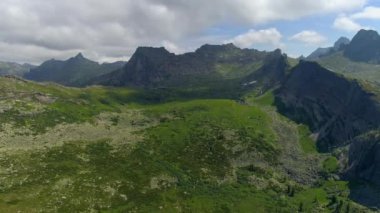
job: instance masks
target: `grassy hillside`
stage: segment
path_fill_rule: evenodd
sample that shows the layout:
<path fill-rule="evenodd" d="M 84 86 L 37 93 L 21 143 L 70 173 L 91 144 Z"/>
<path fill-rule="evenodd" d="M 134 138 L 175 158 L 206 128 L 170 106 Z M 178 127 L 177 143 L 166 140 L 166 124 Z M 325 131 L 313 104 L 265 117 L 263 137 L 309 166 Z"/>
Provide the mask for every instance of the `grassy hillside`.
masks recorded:
<path fill-rule="evenodd" d="M 37 84 L 12 78 L 0 78 L 1 103 L 0 116 L 2 122 L 0 136 L 0 212 L 217 212 L 358 212 L 365 209 L 349 200 L 349 186 L 347 182 L 337 181 L 334 177 L 339 168 L 334 156 L 318 154 L 308 129 L 296 124 L 278 114 L 273 106 L 273 96 L 270 92 L 259 98 L 246 94 L 239 103 L 233 100 L 223 99 L 213 93 L 199 93 L 192 91 L 141 91 L 119 88 L 92 87 L 83 89 L 67 88 L 55 85 Z"/>
<path fill-rule="evenodd" d="M 373 82 L 380 83 L 379 78 L 380 80 L 380 65 L 376 64 L 372 64 L 361 62 L 356 62 L 352 61 L 345 57 L 344 57 L 342 52 L 338 52 L 330 56 L 322 58 L 318 61 L 321 65 L 333 71 L 344 75 L 350 78 L 365 80 Z"/>

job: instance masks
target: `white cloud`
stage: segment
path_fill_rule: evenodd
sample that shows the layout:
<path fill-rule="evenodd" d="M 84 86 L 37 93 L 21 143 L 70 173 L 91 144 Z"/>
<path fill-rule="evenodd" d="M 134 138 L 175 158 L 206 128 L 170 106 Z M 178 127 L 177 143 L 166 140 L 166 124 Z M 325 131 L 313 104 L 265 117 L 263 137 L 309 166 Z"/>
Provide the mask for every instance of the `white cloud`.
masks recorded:
<path fill-rule="evenodd" d="M 251 22 L 256 23 L 264 23 L 269 21 L 280 20 L 293 20 L 305 16 L 315 14 L 322 14 L 332 12 L 338 12 L 347 11 L 363 7 L 368 0 L 322 0 L 316 1 L 294 0 L 283 0 L 274 2 L 270 0 L 260 0 L 256 1 L 248 0 L 235 0 L 231 5 L 231 1 L 223 0 L 229 3 L 228 5 L 231 11 L 236 11 L 241 17 L 245 18 Z"/>
<path fill-rule="evenodd" d="M 233 43 L 237 46 L 243 48 L 247 48 L 251 47 L 255 44 L 269 44 L 274 46 L 278 46 L 282 37 L 281 33 L 276 29 L 275 28 L 271 28 L 269 29 L 265 29 L 257 31 L 252 29 L 250 30 L 246 33 L 239 35 L 234 38 L 230 40 L 226 40 L 225 43 Z"/>
<path fill-rule="evenodd" d="M 363 26 L 359 23 L 357 22 L 363 19 L 371 19 L 375 20 L 380 19 L 380 7 L 376 7 L 370 6 L 369 7 L 365 7 L 362 11 L 348 15 L 343 14 L 336 18 L 333 25 L 334 28 L 346 31 L 352 32 L 357 31 L 361 29 L 368 29 L 372 27 Z"/>
<path fill-rule="evenodd" d="M 314 31 L 306 30 L 305 30 L 290 37 L 290 40 L 293 40 L 301 42 L 312 45 L 320 45 L 327 41 L 327 38 L 320 34 Z"/>
<path fill-rule="evenodd" d="M 109 63 L 121 61 L 127 61 L 131 58 L 129 57 L 96 57 L 98 58 L 98 62 L 101 63 Z M 86 55 L 85 56 L 86 58 Z"/>
<path fill-rule="evenodd" d="M 344 15 L 342 15 L 335 19 L 335 20 L 333 24 L 333 27 L 337 29 L 346 31 L 351 32 L 355 32 L 360 30 L 361 29 L 366 28 L 360 25 L 360 24 L 356 22 L 351 18 Z"/>
<path fill-rule="evenodd" d="M 0 0 L 0 42 L 8 44 L 0 46 L 1 60 L 13 60 L 14 55 L 10 54 L 13 50 L 8 48 L 18 47 L 20 51 L 34 46 L 35 53 L 27 51 L 22 54 L 25 59 L 18 57 L 14 60 L 37 62 L 43 58 L 60 55 L 66 57 L 73 52 L 78 50 L 94 57 L 93 59 L 113 58 L 117 59 L 130 56 L 138 45 L 151 46 L 163 45 L 162 41 L 169 41 L 176 46 L 165 43 L 176 51 L 176 47 L 200 45 L 202 41 L 189 44 L 189 41 L 196 41 L 209 27 L 232 23 L 238 26 L 244 27 L 282 20 L 292 20 L 315 14 L 340 13 L 363 7 L 367 0 L 324 0 L 316 1 L 294 0 L 283 0 L 274 2 L 273 0 L 194 0 L 190 1 L 180 0 L 71 0 L 58 1 L 54 0 Z"/>
<path fill-rule="evenodd" d="M 176 54 L 183 53 L 183 50 L 174 43 L 166 40 L 163 40 L 165 41 L 161 41 L 163 42 L 161 43 L 163 47 L 165 47 L 169 52 L 176 53 Z"/>
<path fill-rule="evenodd" d="M 356 19 L 380 19 L 380 7 L 374 7 L 370 6 L 372 7 L 367 7 L 362 11 L 358 13 L 351 15 L 351 18 Z"/>

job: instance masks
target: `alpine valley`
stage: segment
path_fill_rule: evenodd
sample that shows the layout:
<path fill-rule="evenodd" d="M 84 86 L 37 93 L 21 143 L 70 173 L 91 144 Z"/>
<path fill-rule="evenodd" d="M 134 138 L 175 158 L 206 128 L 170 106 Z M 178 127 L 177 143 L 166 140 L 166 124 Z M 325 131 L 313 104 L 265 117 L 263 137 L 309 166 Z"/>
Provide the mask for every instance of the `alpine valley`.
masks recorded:
<path fill-rule="evenodd" d="M 85 58 L 81 53 L 65 61 L 49 60 L 38 66 L 5 62 L 0 63 L 0 135 L 0 212 L 332 212 L 337 213 L 376 212 L 380 209 L 380 35 L 374 30 L 360 30 L 352 39 L 340 38 L 333 47 L 318 49 L 303 60 L 289 57 L 279 49 L 270 52 L 239 48 L 232 44 L 202 46 L 193 52 L 178 55 L 171 53 L 164 48 L 139 47 L 128 62 L 121 62 L 100 64 Z"/>

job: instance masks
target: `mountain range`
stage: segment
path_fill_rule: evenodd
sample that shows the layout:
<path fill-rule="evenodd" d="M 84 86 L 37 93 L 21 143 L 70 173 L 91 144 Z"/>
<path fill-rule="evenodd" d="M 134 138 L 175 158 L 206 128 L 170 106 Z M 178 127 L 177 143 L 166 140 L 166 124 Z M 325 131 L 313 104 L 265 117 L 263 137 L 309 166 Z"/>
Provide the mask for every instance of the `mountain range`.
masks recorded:
<path fill-rule="evenodd" d="M 0 62 L 0 76 L 10 75 L 21 76 L 30 71 L 30 69 L 34 68 L 36 66 L 29 64 L 20 64 L 12 62 Z"/>
<path fill-rule="evenodd" d="M 63 61 L 52 59 L 43 63 L 37 67 L 31 68 L 29 72 L 27 72 L 23 75 L 26 79 L 43 82 L 55 82 L 63 85 L 70 86 L 82 86 L 91 79 L 104 74 L 111 72 L 124 66 L 125 62 L 104 63 L 102 64 L 97 63 L 86 58 L 80 53 L 79 54 L 65 61 Z"/>
<path fill-rule="evenodd" d="M 165 48 L 139 47 L 128 62 L 102 64 L 86 59 L 81 53 L 65 61 L 49 60 L 37 67 L 29 67 L 30 71 L 7 71 L 7 77 L 0 77 L 0 117 L 2 124 L 0 134 L 0 152 L 5 153 L 0 159 L 0 167 L 5 172 L 0 187 L 0 211 L 26 210 L 35 209 L 41 211 L 64 211 L 169 212 L 295 212 L 377 212 L 380 208 L 380 35 L 372 30 L 361 30 L 351 40 L 342 37 L 332 47 L 320 48 L 304 59 L 293 59 L 278 49 L 270 52 L 239 48 L 231 44 L 202 46 L 193 52 L 177 55 L 169 52 Z M 34 81 L 53 82 L 64 85 L 35 83 Z"/>
<path fill-rule="evenodd" d="M 350 45 L 350 41 L 349 39 L 345 37 L 341 37 L 335 42 L 333 47 L 321 48 L 319 48 L 306 57 L 306 59 L 311 60 L 316 60 L 322 57 L 325 57 L 340 51 L 344 49 L 349 43 Z"/>
<path fill-rule="evenodd" d="M 213 81 L 240 78 L 253 71 L 258 68 L 259 64 L 264 60 L 269 53 L 246 49 L 240 49 L 231 44 L 224 45 L 205 45 L 196 50 L 195 52 L 178 55 L 170 53 L 165 48 L 160 48 L 142 47 L 138 48 L 129 61 L 126 66 L 121 69 L 99 77 L 94 83 L 98 83 L 103 85 L 122 86 L 152 87 L 173 86 L 187 86 L 197 84 L 204 80 L 209 80 Z M 233 72 L 238 69 L 241 72 Z"/>

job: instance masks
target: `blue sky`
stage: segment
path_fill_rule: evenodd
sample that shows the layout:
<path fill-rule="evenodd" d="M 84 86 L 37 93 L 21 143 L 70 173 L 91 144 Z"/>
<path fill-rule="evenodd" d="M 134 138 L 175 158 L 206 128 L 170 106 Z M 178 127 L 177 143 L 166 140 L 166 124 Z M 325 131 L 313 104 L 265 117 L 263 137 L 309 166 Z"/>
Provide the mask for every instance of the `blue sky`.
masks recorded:
<path fill-rule="evenodd" d="M 306 15 L 292 20 L 279 20 L 261 24 L 255 24 L 251 26 L 247 25 L 236 25 L 228 24 L 217 27 L 206 29 L 204 34 L 213 35 L 226 35 L 226 37 L 235 37 L 244 34 L 253 29 L 257 31 L 273 28 L 277 29 L 282 36 L 280 41 L 280 45 L 263 42 L 254 43 L 246 48 L 253 48 L 270 51 L 278 47 L 291 56 L 298 57 L 302 55 L 306 56 L 319 47 L 328 47 L 333 45 L 336 40 L 343 36 L 351 39 L 357 32 L 359 28 L 352 28 L 339 25 L 340 27 L 333 25 L 339 17 L 346 17 L 353 22 L 361 26 L 360 28 L 378 30 L 380 29 L 380 0 L 371 0 L 359 7 L 354 7 L 348 10 L 337 11 L 319 14 Z M 305 40 L 297 39 L 292 39 L 293 36 L 304 31 L 311 31 L 324 38 L 319 42 L 309 42 L 305 37 Z M 359 19 L 351 18 L 349 17 L 362 12 L 371 7 L 378 10 L 379 14 L 377 17 L 371 17 L 368 13 L 367 16 Z"/>
<path fill-rule="evenodd" d="M 298 55 L 303 54 L 306 56 L 318 46 L 326 47 L 327 46 L 332 46 L 336 40 L 342 36 L 344 36 L 350 39 L 357 33 L 357 30 L 352 29 L 352 30 L 337 29 L 334 25 L 334 21 L 342 14 L 340 13 L 332 13 L 334 14 L 322 15 L 316 15 L 308 17 L 292 22 L 283 22 L 273 23 L 273 27 L 274 26 L 280 30 L 283 34 L 285 39 L 290 37 L 296 33 L 303 30 L 310 30 L 315 31 L 324 36 L 327 40 L 318 45 L 319 44 L 308 44 L 302 43 L 295 41 L 288 41 L 286 50 L 291 54 Z M 355 21 L 360 25 L 372 29 L 377 31 L 380 27 L 380 19 L 364 19 Z M 368 6 L 380 6 L 379 1 L 373 1 L 368 2 Z M 349 15 L 363 10 L 361 8 L 345 14 Z"/>
<path fill-rule="evenodd" d="M 361 28 L 380 29 L 380 0 L 222 0 L 68 0 L 53 1 L 49 0 L 0 0 L 0 61 L 27 62 L 37 64 L 52 58 L 61 59 L 66 59 L 81 52 L 88 58 L 102 62 L 107 61 L 128 60 L 138 46 L 163 46 L 172 52 L 179 54 L 194 50 L 206 43 L 214 44 L 233 43 L 242 48 L 252 48 L 269 51 L 279 47 L 288 55 L 296 57 L 309 54 L 318 47 L 331 46 L 341 35 L 350 38 Z"/>

